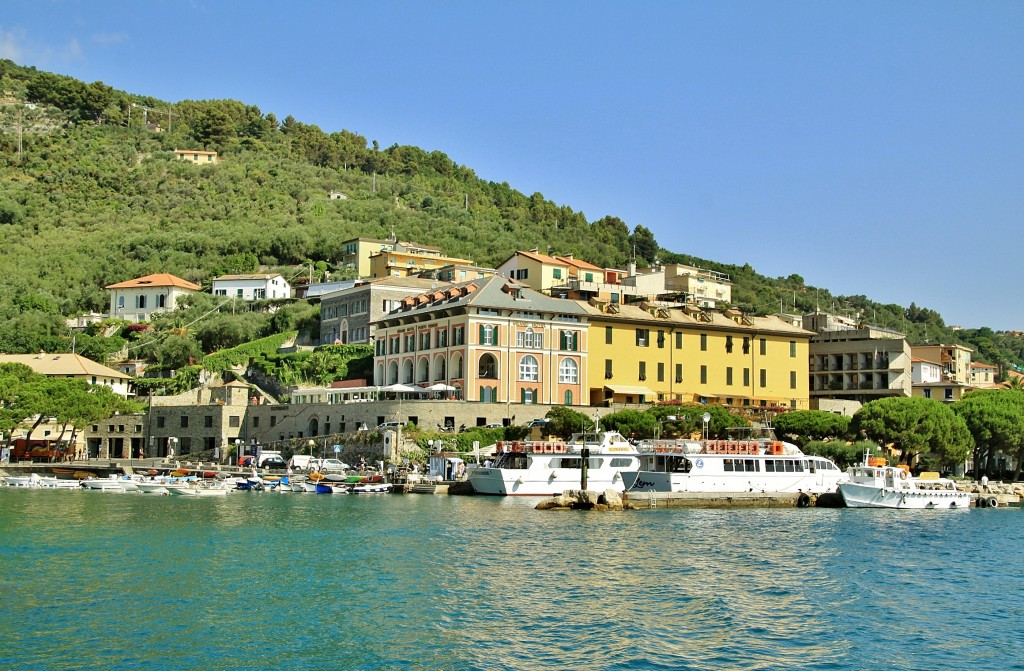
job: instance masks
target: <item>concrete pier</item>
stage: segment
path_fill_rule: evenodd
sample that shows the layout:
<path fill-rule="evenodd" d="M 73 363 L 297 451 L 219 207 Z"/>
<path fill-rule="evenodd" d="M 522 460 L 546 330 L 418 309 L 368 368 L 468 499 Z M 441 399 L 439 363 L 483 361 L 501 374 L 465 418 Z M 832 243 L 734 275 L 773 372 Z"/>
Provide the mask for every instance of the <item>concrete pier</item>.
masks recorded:
<path fill-rule="evenodd" d="M 731 508 L 735 507 L 760 508 L 788 508 L 820 506 L 825 507 L 834 507 L 837 503 L 831 499 L 837 495 L 811 495 L 804 493 L 770 493 L 752 492 L 734 493 L 648 492 L 625 492 L 622 497 L 625 504 L 634 509 L 679 508 Z M 843 505 L 840 499 L 838 506 Z"/>

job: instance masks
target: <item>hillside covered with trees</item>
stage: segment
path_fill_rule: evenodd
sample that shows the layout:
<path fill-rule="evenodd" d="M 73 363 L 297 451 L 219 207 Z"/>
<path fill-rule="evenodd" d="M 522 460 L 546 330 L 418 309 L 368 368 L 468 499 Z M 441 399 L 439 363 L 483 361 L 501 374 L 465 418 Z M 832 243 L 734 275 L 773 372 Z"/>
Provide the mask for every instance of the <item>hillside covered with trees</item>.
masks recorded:
<path fill-rule="evenodd" d="M 82 313 L 107 311 L 106 284 L 163 271 L 204 285 L 219 274 L 267 269 L 292 277 L 299 273 L 343 278 L 346 271 L 338 266 L 344 240 L 359 236 L 396 238 L 430 244 L 482 266 L 496 266 L 517 249 L 535 247 L 555 254 L 572 254 L 601 266 L 625 268 L 635 248 L 638 266 L 680 261 L 729 274 L 734 282 L 734 303 L 754 313 L 805 312 L 820 308 L 860 314 L 866 322 L 907 333 L 911 342 L 962 343 L 975 349 L 975 359 L 1007 367 L 1024 365 L 1024 338 L 987 329 L 951 331 L 933 309 L 877 304 L 864 296 L 832 296 L 827 289 L 808 286 L 798 274 L 773 279 L 759 275 L 751 265 L 727 265 L 661 247 L 650 230 L 609 215 L 594 219 L 536 193 L 527 196 L 506 183 L 485 181 L 441 152 L 397 145 L 385 148 L 349 129 L 329 132 L 289 117 L 281 119 L 234 100 L 166 102 L 0 60 L 0 272 L 0 352 L 69 351 L 72 337 L 63 319 Z M 222 320 L 220 332 L 169 324 L 188 342 L 176 344 L 192 356 L 308 324 L 311 314 L 302 309 L 248 328 Z M 218 164 L 199 166 L 175 160 L 174 149 L 205 149 L 220 152 Z M 97 340 L 92 344 L 98 352 L 116 351 L 123 342 Z M 346 200 L 330 200 L 332 191 L 344 192 Z M 139 349 L 155 360 L 157 347 Z"/>

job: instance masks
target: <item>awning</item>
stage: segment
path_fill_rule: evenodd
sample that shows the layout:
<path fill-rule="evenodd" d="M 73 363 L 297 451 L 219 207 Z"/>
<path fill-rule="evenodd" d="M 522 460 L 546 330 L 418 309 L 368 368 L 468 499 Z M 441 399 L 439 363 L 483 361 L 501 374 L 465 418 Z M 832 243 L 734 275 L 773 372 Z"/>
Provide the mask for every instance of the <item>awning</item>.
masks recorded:
<path fill-rule="evenodd" d="M 380 388 L 380 391 L 386 392 L 405 393 L 410 393 L 423 391 L 421 388 L 396 383 L 391 385 L 385 386 Z"/>
<path fill-rule="evenodd" d="M 654 391 L 648 388 L 641 386 L 609 385 L 606 385 L 604 389 L 609 390 L 614 394 L 619 395 L 642 395 L 651 397 L 655 397 L 658 395 Z"/>

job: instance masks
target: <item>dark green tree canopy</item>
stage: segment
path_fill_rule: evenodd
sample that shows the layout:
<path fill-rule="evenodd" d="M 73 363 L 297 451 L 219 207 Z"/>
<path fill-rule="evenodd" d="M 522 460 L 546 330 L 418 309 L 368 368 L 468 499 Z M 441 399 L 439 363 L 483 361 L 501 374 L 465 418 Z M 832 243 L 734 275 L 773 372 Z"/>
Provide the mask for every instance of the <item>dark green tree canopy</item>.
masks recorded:
<path fill-rule="evenodd" d="M 964 421 L 974 440 L 975 445 L 974 458 L 979 472 L 994 473 L 994 462 L 997 452 L 1003 452 L 1016 457 L 1017 467 L 1014 479 L 1020 476 L 1021 460 L 1024 455 L 1024 392 L 1014 389 L 986 389 L 972 391 L 955 404 L 953 409 Z"/>
<path fill-rule="evenodd" d="M 900 451 L 902 463 L 912 464 L 920 454 L 935 453 L 940 461 L 946 468 L 962 463 L 970 456 L 973 445 L 973 439 L 964 420 L 948 406 L 934 399 L 894 397 L 875 400 L 867 404 L 855 413 L 850 423 L 850 432 L 885 445 L 892 444 L 894 448 Z"/>
<path fill-rule="evenodd" d="M 850 418 L 833 413 L 817 410 L 798 410 L 778 415 L 774 420 L 774 427 L 778 433 L 793 438 L 796 443 L 802 445 L 809 441 L 822 440 L 828 438 L 843 438 L 848 435 L 850 422 Z"/>

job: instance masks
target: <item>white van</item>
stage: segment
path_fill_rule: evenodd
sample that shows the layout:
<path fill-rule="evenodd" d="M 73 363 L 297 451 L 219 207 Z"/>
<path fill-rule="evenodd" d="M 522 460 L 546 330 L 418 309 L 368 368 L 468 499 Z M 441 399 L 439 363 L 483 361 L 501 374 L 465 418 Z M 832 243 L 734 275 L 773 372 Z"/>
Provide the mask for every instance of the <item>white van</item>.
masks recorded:
<path fill-rule="evenodd" d="M 294 454 L 288 461 L 288 468 L 300 471 L 307 471 L 316 470 L 318 465 L 319 459 L 311 455 Z"/>

